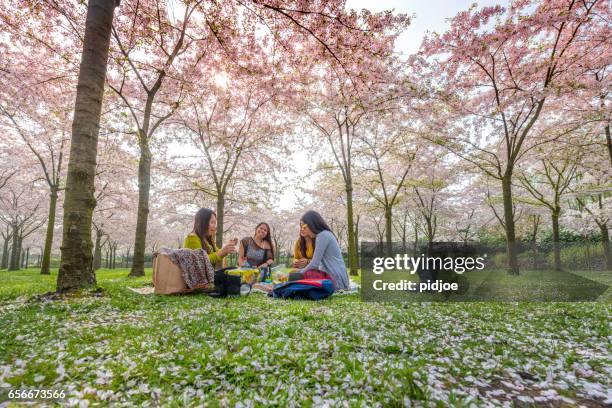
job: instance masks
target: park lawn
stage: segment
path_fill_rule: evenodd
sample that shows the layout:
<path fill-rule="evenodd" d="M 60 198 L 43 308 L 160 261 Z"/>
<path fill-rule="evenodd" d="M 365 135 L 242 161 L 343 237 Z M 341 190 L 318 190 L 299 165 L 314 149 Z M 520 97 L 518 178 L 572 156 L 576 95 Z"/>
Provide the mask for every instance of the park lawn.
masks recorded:
<path fill-rule="evenodd" d="M 460 275 L 439 275 L 437 279 L 446 279 L 458 276 L 459 291 L 449 296 L 443 293 L 421 293 L 402 290 L 391 290 L 383 291 L 374 289 L 373 282 L 397 283 L 403 281 L 410 281 L 419 284 L 419 276 L 402 270 L 392 270 L 380 275 L 375 274 L 371 271 L 366 271 L 363 276 L 363 292 L 365 300 L 422 301 L 443 301 L 449 299 L 455 302 L 460 301 L 506 301 L 523 302 L 527 301 L 562 302 L 591 301 L 611 303 L 612 299 L 612 271 L 584 271 L 522 270 L 519 276 L 509 275 L 505 269 L 489 269 L 480 271 L 473 271 Z M 379 289 L 382 284 L 378 283 Z"/>
<path fill-rule="evenodd" d="M 36 300 L 33 296 L 54 289 L 55 270 L 50 277 L 41 276 L 34 270 L 0 273 L 0 387 L 23 388 L 50 388 L 67 390 L 70 404 L 182 406 L 199 405 L 318 406 L 322 405 L 379 406 L 399 406 L 420 401 L 427 406 L 511 405 L 520 406 L 603 406 L 612 401 L 610 326 L 612 307 L 609 303 L 363 303 L 357 295 L 336 296 L 321 302 L 275 300 L 259 294 L 229 299 L 215 299 L 200 295 L 170 296 L 138 295 L 127 289 L 150 283 L 150 269 L 145 278 L 127 279 L 127 269 L 98 271 L 98 284 L 105 290 L 101 296 L 81 296 L 51 301 Z"/>

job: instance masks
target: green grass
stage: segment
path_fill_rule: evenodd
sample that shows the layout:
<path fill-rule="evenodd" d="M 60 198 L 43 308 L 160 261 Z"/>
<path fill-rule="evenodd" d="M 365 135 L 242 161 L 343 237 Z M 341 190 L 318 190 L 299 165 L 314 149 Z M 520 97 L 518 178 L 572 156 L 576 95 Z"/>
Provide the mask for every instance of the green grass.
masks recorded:
<path fill-rule="evenodd" d="M 439 279 L 458 278 L 459 291 L 450 295 L 446 293 L 420 293 L 401 290 L 392 291 L 375 290 L 373 285 L 376 280 L 388 283 L 406 281 L 419 282 L 419 276 L 402 270 L 390 270 L 378 275 L 369 270 L 364 271 L 363 278 L 364 300 L 425 301 L 523 301 L 564 302 L 587 301 L 610 302 L 611 298 L 612 271 L 584 271 L 524 270 L 517 276 L 509 275 L 505 269 L 488 269 L 480 271 L 471 271 L 461 275 L 447 274 L 440 274 Z"/>
<path fill-rule="evenodd" d="M 78 297 L 46 302 L 34 301 L 31 296 L 53 290 L 56 271 L 49 277 L 39 275 L 36 270 L 0 273 L 0 387 L 65 389 L 74 404 L 86 400 L 93 405 L 216 406 L 252 405 L 261 406 L 343 406 L 402 406 L 408 403 L 438 406 L 503 405 L 505 401 L 518 406 L 572 406 L 578 404 L 601 406 L 611 397 L 610 326 L 612 307 L 607 303 L 363 303 L 358 295 L 335 296 L 320 302 L 275 300 L 256 293 L 243 298 L 215 299 L 200 295 L 170 296 L 138 295 L 127 289 L 150 283 L 150 270 L 145 278 L 127 279 L 127 270 L 99 270 L 96 279 L 107 295 L 100 297 Z"/>

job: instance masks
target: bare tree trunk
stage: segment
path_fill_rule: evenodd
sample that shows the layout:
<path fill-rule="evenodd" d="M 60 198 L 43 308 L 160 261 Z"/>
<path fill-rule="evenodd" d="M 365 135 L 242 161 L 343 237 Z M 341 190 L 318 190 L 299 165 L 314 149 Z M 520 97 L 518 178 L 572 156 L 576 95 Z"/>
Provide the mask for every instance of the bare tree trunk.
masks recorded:
<path fill-rule="evenodd" d="M 393 255 L 392 234 L 392 206 L 389 205 L 385 207 L 384 215 L 385 217 L 385 223 L 386 245 L 386 254 L 389 258 Z"/>
<path fill-rule="evenodd" d="M 606 143 L 608 151 L 610 162 L 612 166 L 612 139 L 610 130 L 610 126 L 608 123 L 605 127 Z"/>
<path fill-rule="evenodd" d="M 355 223 L 355 250 L 359 255 L 359 220 L 360 216 L 356 216 L 357 219 Z"/>
<path fill-rule="evenodd" d="M 535 250 L 535 246 L 537 242 L 537 234 L 539 226 L 540 220 L 540 215 L 535 214 L 533 217 L 532 228 L 532 243 Z"/>
<path fill-rule="evenodd" d="M 610 247 L 609 231 L 608 228 L 607 223 L 598 223 L 601 233 L 601 238 L 605 261 L 605 266 L 607 271 L 612 271 L 612 255 Z"/>
<path fill-rule="evenodd" d="M 64 206 L 63 231 L 61 261 L 57 281 L 57 292 L 63 292 L 97 283 L 92 268 L 93 259 L 91 235 L 92 212 L 96 204 L 94 196 L 95 188 L 94 184 L 100 116 L 104 89 L 114 8 L 120 0 L 89 0 L 85 28 L 83 51 L 81 59 L 72 129 L 71 145 Z"/>
<path fill-rule="evenodd" d="M 93 262 L 93 270 L 95 271 L 99 269 L 101 265 L 101 243 L 102 233 L 103 233 L 101 229 L 96 229 L 96 237 L 94 249 Z"/>
<path fill-rule="evenodd" d="M 144 276 L 145 251 L 149 208 L 150 180 L 151 174 L 151 153 L 147 141 L 142 139 L 147 136 L 141 135 L 140 149 L 141 153 L 139 163 L 138 181 L 139 191 L 139 196 L 137 216 L 137 225 L 134 246 L 134 253 L 133 264 L 129 276 L 134 277 Z"/>
<path fill-rule="evenodd" d="M 511 275 L 519 275 L 515 228 L 512 191 L 511 186 L 512 172 L 511 170 L 506 172 L 506 173 L 502 179 L 502 189 L 504 212 L 504 223 L 507 243 L 508 273 Z"/>
<path fill-rule="evenodd" d="M 358 262 L 357 249 L 355 245 L 354 219 L 353 206 L 353 198 L 352 194 L 353 190 L 352 184 L 352 180 L 349 178 L 346 185 L 347 205 L 347 221 L 348 237 L 347 241 L 348 247 L 348 256 L 350 276 L 351 275 L 355 276 L 358 275 Z"/>
<path fill-rule="evenodd" d="M 125 262 L 125 266 L 126 268 L 129 267 L 130 256 L 131 248 L 128 248 L 126 255 Z"/>
<path fill-rule="evenodd" d="M 560 244 L 559 222 L 559 210 L 553 211 L 551 216 L 552 220 L 553 243 L 554 259 L 554 270 L 559 271 L 561 270 Z"/>
<path fill-rule="evenodd" d="M 10 271 L 14 271 L 19 269 L 19 264 L 18 266 L 19 260 L 19 234 L 17 226 L 13 224 L 13 235 L 11 249 L 11 254 L 10 261 L 8 269 Z"/>
<path fill-rule="evenodd" d="M 402 228 L 401 230 L 402 234 L 401 238 L 402 242 L 402 252 L 406 254 L 407 248 L 407 213 L 405 213 L 402 219 Z"/>
<path fill-rule="evenodd" d="M 46 275 L 50 274 L 50 260 L 51 252 L 53 241 L 54 231 L 56 212 L 56 207 L 58 195 L 57 187 L 52 187 L 50 195 L 50 203 L 49 208 L 47 228 L 41 270 L 40 274 Z"/>
<path fill-rule="evenodd" d="M 9 256 L 9 245 L 10 237 L 8 234 L 4 242 L 3 249 L 2 258 L 0 264 L 0 269 L 6 269 L 8 268 Z"/>
<path fill-rule="evenodd" d="M 29 260 L 29 255 L 30 249 L 28 246 L 26 249 L 25 256 L 25 260 L 24 265 L 23 267 L 27 269 L 28 268 Z"/>
<path fill-rule="evenodd" d="M 414 235 L 415 237 L 413 247 L 413 256 L 417 256 L 418 248 L 419 235 L 418 230 L 418 225 L 417 220 L 415 215 L 414 226 Z"/>
<path fill-rule="evenodd" d="M 218 191 L 217 194 L 216 208 L 217 220 L 217 227 L 215 241 L 216 239 L 216 244 L 220 249 L 223 245 L 224 217 L 225 197 L 225 191 Z"/>

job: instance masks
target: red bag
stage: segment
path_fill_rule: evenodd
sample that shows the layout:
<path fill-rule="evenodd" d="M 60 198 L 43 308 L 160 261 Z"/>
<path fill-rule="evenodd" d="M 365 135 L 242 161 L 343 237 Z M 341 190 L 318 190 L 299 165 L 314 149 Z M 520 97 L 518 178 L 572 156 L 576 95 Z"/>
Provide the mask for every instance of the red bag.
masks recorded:
<path fill-rule="evenodd" d="M 335 287 L 336 287 L 336 283 L 334 278 L 329 274 L 326 272 L 317 269 L 314 269 L 306 271 L 303 274 L 303 279 L 327 279 L 331 280 L 334 286 Z"/>

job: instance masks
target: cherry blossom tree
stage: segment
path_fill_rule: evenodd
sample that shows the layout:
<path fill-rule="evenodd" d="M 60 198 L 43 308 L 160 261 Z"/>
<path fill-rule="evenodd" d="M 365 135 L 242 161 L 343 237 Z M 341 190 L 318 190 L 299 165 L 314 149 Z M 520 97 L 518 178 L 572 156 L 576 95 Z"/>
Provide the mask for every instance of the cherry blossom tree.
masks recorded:
<path fill-rule="evenodd" d="M 114 8 L 119 4 L 119 0 L 89 0 L 76 96 L 66 188 L 63 223 L 62 256 L 57 283 L 58 292 L 70 290 L 95 283 L 95 276 L 92 272 L 93 255 L 92 251 L 91 230 L 92 212 L 95 206 L 94 189 L 98 135 L 111 31 Z"/>
<path fill-rule="evenodd" d="M 430 147 L 427 151 L 421 150 L 419 157 L 421 174 L 411 184 L 411 188 L 413 192 L 413 201 L 422 221 L 422 230 L 428 243 L 428 247 L 430 250 L 440 232 L 441 220 L 448 194 L 447 190 L 453 179 L 450 166 L 445 161 L 447 156 L 434 147 Z"/>
<path fill-rule="evenodd" d="M 573 211 L 574 215 L 578 217 L 590 219 L 596 226 L 599 230 L 605 262 L 605 266 L 607 270 L 612 270 L 612 252 L 610 246 L 610 238 L 609 234 L 610 222 L 612 218 L 612 210 L 609 182 L 611 178 L 611 167 L 601 166 L 602 159 L 605 157 L 603 149 L 592 149 L 587 151 L 580 162 L 580 166 L 578 172 L 579 183 L 571 187 L 572 189 L 571 195 L 575 197 L 577 205 L 577 211 Z"/>
<path fill-rule="evenodd" d="M 112 28 L 113 46 L 111 55 L 113 63 L 109 77 L 109 86 L 123 102 L 133 120 L 133 125 L 136 129 L 133 134 L 140 150 L 140 158 L 138 172 L 139 196 L 137 215 L 137 222 L 134 245 L 134 262 L 129 276 L 144 276 L 144 259 L 148 221 L 152 155 L 150 147 L 151 141 L 156 132 L 164 122 L 174 115 L 184 98 L 183 88 L 186 81 L 194 80 L 195 67 L 205 54 L 208 43 L 206 35 L 197 29 L 201 28 L 194 21 L 202 1 L 185 2 L 183 16 L 171 18 L 169 4 L 162 0 L 144 2 L 125 0 Z"/>
<path fill-rule="evenodd" d="M 208 94 L 198 95 L 192 94 L 186 107 L 181 113 L 182 123 L 188 141 L 194 144 L 200 154 L 194 158 L 199 162 L 196 171 L 189 171 L 186 176 L 190 181 L 191 187 L 215 198 L 218 230 L 216 240 L 220 247 L 223 243 L 224 224 L 227 200 L 237 200 L 241 190 L 247 190 L 250 196 L 259 198 L 268 194 L 270 181 L 264 179 L 269 176 L 279 164 L 278 157 L 284 157 L 283 151 L 276 147 L 282 144 L 280 138 L 287 130 L 282 121 L 282 111 L 276 100 L 275 78 L 271 77 L 265 80 L 256 76 L 224 76 L 224 83 L 217 86 L 210 86 Z"/>
<path fill-rule="evenodd" d="M 351 77 L 337 76 L 334 70 L 324 72 L 313 85 L 304 102 L 303 111 L 308 119 L 308 123 L 319 136 L 325 141 L 331 152 L 335 164 L 343 179 L 346 198 L 346 218 L 350 274 L 356 274 L 358 263 L 355 233 L 353 193 L 354 189 L 353 174 L 355 163 L 355 157 L 358 140 L 357 136 L 368 114 L 395 109 L 394 101 L 406 92 L 392 81 L 396 78 L 391 73 L 393 65 L 391 57 L 387 54 L 387 59 L 375 60 L 371 54 L 367 60 L 367 49 L 361 57 L 362 61 L 370 61 L 361 68 L 369 67 L 372 75 L 368 77 L 363 73 L 362 83 L 358 84 Z M 381 35 L 381 40 L 389 46 L 389 39 Z"/>
<path fill-rule="evenodd" d="M 25 177 L 20 179 L 14 178 L 0 199 L 0 220 L 11 229 L 10 234 L 12 240 L 10 256 L 8 263 L 8 270 L 17 270 L 21 268 L 21 259 L 24 240 L 39 229 L 45 224 L 45 218 L 41 215 L 40 206 L 41 202 L 44 203 L 44 198 L 41 201 L 40 186 L 36 186 L 34 182 L 28 180 Z"/>
<path fill-rule="evenodd" d="M 478 166 L 481 170 L 499 181 L 502 187 L 504 225 L 508 248 L 509 274 L 519 274 L 518 268 L 512 186 L 515 167 L 530 148 L 546 141 L 534 140 L 533 129 L 542 115 L 546 115 L 546 103 L 573 91 L 576 79 L 589 70 L 583 65 L 590 60 L 589 54 L 600 52 L 605 43 L 605 37 L 592 35 L 592 29 L 602 26 L 601 20 L 606 14 L 606 1 L 557 0 L 544 2 L 520 1 L 512 3 L 508 9 L 498 6 L 469 9 L 452 18 L 450 30 L 441 35 L 432 35 L 423 42 L 422 54 L 429 57 L 439 56 L 434 68 L 441 76 L 437 97 L 456 115 L 469 119 L 472 133 L 450 138 L 444 143 L 460 156 Z"/>
<path fill-rule="evenodd" d="M 137 154 L 125 147 L 123 135 L 110 129 L 109 122 L 114 124 L 116 118 L 111 116 L 103 118 L 103 130 L 100 135 L 98 161 L 96 168 L 96 189 L 95 194 L 96 206 L 93 213 L 91 233 L 94 241 L 93 264 L 92 269 L 95 271 L 101 267 L 103 249 L 111 250 L 113 257 L 120 242 L 124 245 L 135 228 L 135 214 L 133 210 L 136 206 L 138 201 L 138 195 L 136 189 L 136 172 Z"/>
<path fill-rule="evenodd" d="M 379 114 L 370 116 L 365 130 L 359 138 L 364 145 L 363 153 L 366 161 L 363 166 L 366 174 L 370 174 L 361 185 L 383 209 L 385 221 L 385 243 L 387 256 L 392 256 L 393 252 L 392 240 L 393 226 L 393 209 L 402 197 L 400 195 L 409 180 L 408 176 L 412 168 L 418 149 L 412 139 L 414 135 L 410 133 L 406 126 L 401 124 L 400 118 L 389 114 L 385 119 Z"/>
<path fill-rule="evenodd" d="M 46 182 L 49 190 L 48 222 L 41 267 L 41 274 L 49 274 L 50 260 L 54 234 L 57 202 L 59 194 L 63 189 L 63 181 L 65 176 L 64 159 L 68 143 L 68 125 L 71 119 L 68 105 L 72 99 L 71 82 L 54 80 L 58 72 L 21 72 L 14 70 L 1 72 L 0 77 L 7 84 L 0 93 L 2 99 L 0 103 L 0 118 L 5 119 L 3 124 L 7 134 L 11 131 L 16 137 L 12 143 L 24 145 L 27 151 L 38 163 L 41 175 Z M 27 69 L 32 70 L 32 61 Z M 28 49 L 21 52 L 27 53 Z"/>
<path fill-rule="evenodd" d="M 546 207 L 550 212 L 553 236 L 554 266 L 555 270 L 561 270 L 559 220 L 562 210 L 562 199 L 566 193 L 570 192 L 570 187 L 576 176 L 583 153 L 579 150 L 565 147 L 552 151 L 546 150 L 537 152 L 536 162 L 528 168 L 520 169 L 517 178 L 521 185 L 535 199 L 535 204 Z"/>

